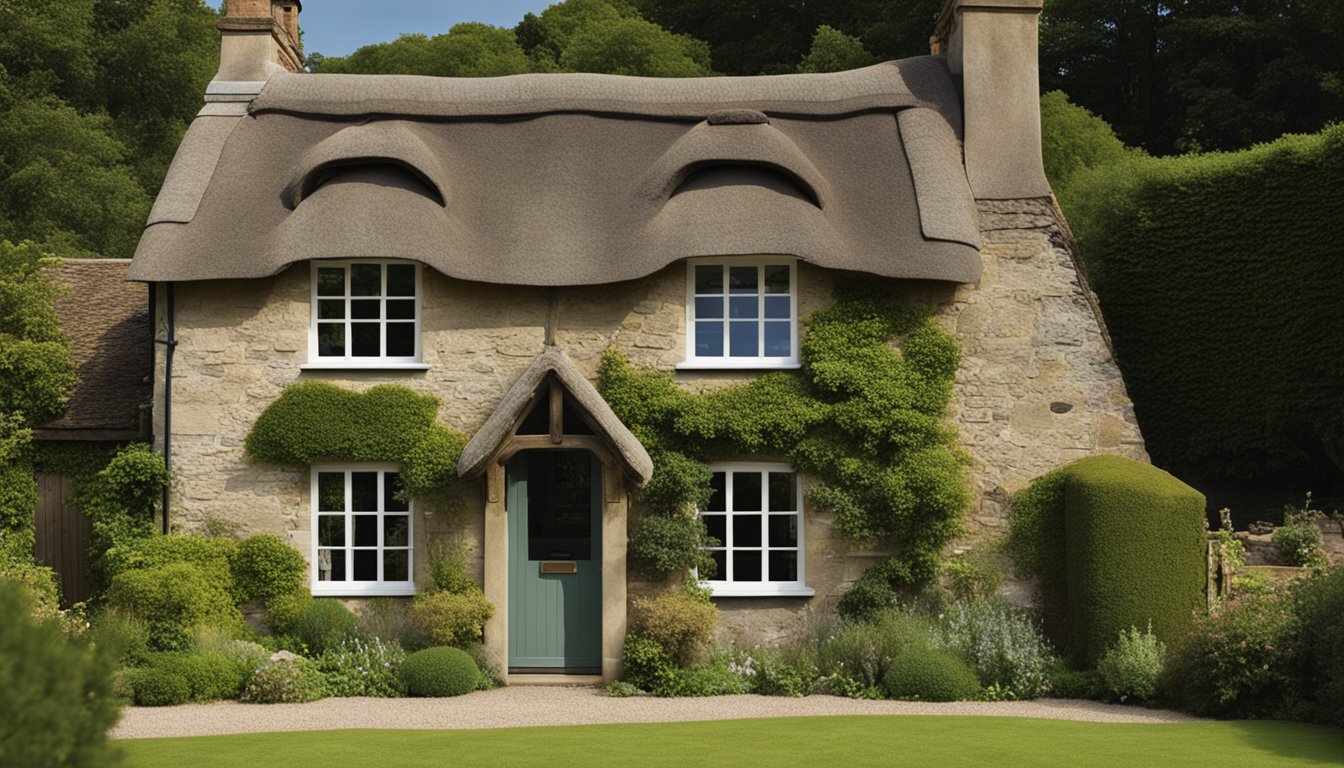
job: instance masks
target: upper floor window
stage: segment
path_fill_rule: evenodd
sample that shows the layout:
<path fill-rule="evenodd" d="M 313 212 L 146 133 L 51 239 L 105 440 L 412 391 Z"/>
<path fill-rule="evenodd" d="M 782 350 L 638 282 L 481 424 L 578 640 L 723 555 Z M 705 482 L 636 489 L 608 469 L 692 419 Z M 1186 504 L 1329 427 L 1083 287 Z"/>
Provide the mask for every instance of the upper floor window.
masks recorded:
<path fill-rule="evenodd" d="M 312 592 L 316 595 L 409 595 L 415 592 L 412 568 L 412 512 L 410 503 L 402 498 L 399 474 L 390 467 L 358 466 L 316 466 L 312 468 L 313 560 Z"/>
<path fill-rule="evenodd" d="M 413 263 L 372 261 L 314 261 L 312 268 L 312 316 L 310 336 L 310 365 L 347 367 L 419 364 L 421 355 L 420 333 L 421 273 L 419 265 Z"/>
<path fill-rule="evenodd" d="M 688 262 L 687 317 L 687 353 L 683 368 L 762 368 L 795 367 L 799 364 L 798 343 L 796 261 L 784 258 L 693 259 Z"/>
<path fill-rule="evenodd" d="M 716 563 L 716 573 L 705 581 L 716 596 L 764 596 L 768 595 L 807 596 L 815 594 L 804 582 L 803 524 L 800 477 L 787 464 L 749 463 L 711 464 L 713 493 L 709 502 L 698 514 L 717 545 L 706 549 Z"/>

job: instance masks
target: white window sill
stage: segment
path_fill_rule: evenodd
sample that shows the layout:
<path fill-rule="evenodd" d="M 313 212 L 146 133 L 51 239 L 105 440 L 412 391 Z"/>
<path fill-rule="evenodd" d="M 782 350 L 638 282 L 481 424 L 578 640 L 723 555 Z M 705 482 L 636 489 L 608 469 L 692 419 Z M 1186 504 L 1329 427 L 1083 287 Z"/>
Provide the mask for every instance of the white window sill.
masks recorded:
<path fill-rule="evenodd" d="M 299 370 L 374 370 L 397 371 L 423 371 L 431 369 L 431 365 L 425 363 L 403 362 L 382 362 L 320 361 L 303 364 L 299 366 Z"/>
<path fill-rule="evenodd" d="M 735 360 L 726 359 L 716 360 L 700 360 L 686 361 L 676 365 L 676 370 L 680 371 L 685 370 L 795 370 L 801 368 L 801 363 L 797 361 L 786 361 L 780 362 L 749 359 Z"/>
<path fill-rule="evenodd" d="M 815 596 L 815 589 L 804 586 L 781 586 L 777 587 L 765 586 L 756 587 L 734 586 L 717 586 L 711 583 L 702 583 L 702 586 L 709 588 L 713 597 L 810 597 Z"/>
<path fill-rule="evenodd" d="M 362 586 L 357 583 L 342 582 L 328 586 L 314 586 L 311 590 L 311 594 L 315 597 L 349 597 L 388 596 L 413 596 L 417 593 L 413 584 L 370 584 L 366 586 Z"/>

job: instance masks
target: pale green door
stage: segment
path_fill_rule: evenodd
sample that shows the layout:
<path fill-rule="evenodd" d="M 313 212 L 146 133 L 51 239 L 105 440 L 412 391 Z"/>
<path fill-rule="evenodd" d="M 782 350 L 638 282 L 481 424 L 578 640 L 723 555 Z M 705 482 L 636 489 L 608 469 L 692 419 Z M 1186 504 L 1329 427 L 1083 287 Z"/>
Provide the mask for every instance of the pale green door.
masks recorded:
<path fill-rule="evenodd" d="M 508 462 L 506 507 L 509 527 L 509 667 L 512 672 L 539 671 L 597 673 L 601 665 L 601 465 L 590 452 L 569 450 L 522 451 Z"/>

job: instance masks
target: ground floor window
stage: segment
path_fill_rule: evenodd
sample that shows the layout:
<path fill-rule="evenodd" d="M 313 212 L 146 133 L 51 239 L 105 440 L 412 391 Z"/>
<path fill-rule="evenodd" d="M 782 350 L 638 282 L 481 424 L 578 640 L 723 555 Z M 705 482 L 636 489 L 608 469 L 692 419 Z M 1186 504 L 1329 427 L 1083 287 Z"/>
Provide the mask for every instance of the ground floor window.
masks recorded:
<path fill-rule="evenodd" d="M 412 510 L 409 502 L 398 498 L 402 489 L 398 473 L 393 468 L 318 466 L 312 472 L 313 525 L 312 592 L 319 595 L 406 595 L 414 593 L 412 557 Z"/>
<path fill-rule="evenodd" d="M 710 535 L 719 545 L 706 549 L 717 565 L 715 574 L 704 581 L 717 595 L 810 595 L 814 592 L 805 586 L 801 487 L 799 475 L 787 464 L 748 463 L 711 464 L 713 494 L 708 504 L 699 513 Z"/>

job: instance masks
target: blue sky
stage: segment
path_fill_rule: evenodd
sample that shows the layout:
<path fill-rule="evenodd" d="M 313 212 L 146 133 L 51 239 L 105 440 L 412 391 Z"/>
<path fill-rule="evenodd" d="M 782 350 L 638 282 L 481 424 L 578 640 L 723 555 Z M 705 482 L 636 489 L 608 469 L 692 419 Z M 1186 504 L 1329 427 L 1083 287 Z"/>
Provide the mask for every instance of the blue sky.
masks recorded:
<path fill-rule="evenodd" d="M 347 55 L 363 45 L 394 40 L 399 34 L 411 32 L 432 35 L 447 32 L 452 25 L 464 21 L 478 21 L 497 26 L 513 27 L 527 12 L 538 12 L 559 0 L 305 0 L 300 20 L 304 33 L 305 50 L 329 56 Z"/>

